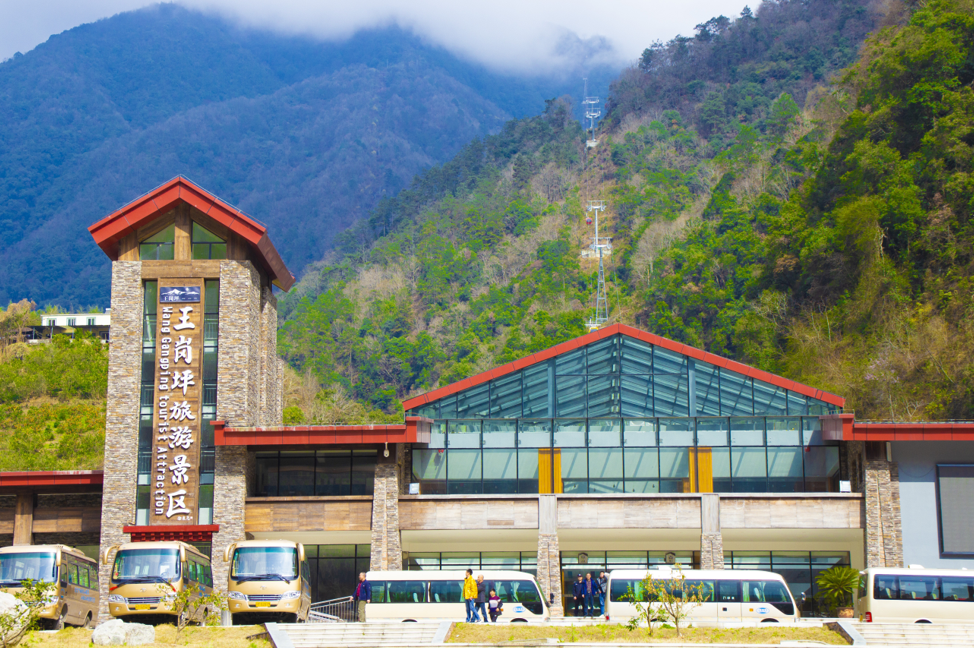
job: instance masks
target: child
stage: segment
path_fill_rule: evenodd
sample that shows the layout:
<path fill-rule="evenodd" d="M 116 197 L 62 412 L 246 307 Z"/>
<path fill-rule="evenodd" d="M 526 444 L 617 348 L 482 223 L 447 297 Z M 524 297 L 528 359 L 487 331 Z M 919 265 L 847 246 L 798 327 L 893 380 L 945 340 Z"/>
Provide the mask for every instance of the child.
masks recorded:
<path fill-rule="evenodd" d="M 496 590 L 490 590 L 488 602 L 489 604 L 489 613 L 491 622 L 496 622 L 498 616 L 502 615 L 502 601 L 496 594 Z"/>

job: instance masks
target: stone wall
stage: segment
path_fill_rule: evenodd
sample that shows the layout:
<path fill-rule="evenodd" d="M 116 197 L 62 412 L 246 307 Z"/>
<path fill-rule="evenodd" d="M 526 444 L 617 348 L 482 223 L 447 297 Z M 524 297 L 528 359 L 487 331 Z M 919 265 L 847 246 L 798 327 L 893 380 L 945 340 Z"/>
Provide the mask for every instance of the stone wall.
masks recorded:
<path fill-rule="evenodd" d="M 262 424 L 262 394 L 266 385 L 261 373 L 265 358 L 262 312 L 261 277 L 250 261 L 222 261 L 220 265 L 221 294 L 219 324 L 219 359 L 217 385 L 217 420 L 223 420 L 234 426 L 254 426 Z M 220 590 L 226 589 L 228 566 L 222 558 L 225 548 L 234 542 L 244 539 L 245 505 L 247 490 L 248 454 L 245 447 L 217 447 L 215 454 L 214 497 L 214 523 L 221 527 L 213 537 L 211 553 L 214 583 Z"/>
<path fill-rule="evenodd" d="M 262 426 L 279 425 L 282 420 L 282 391 L 283 383 L 281 379 L 283 371 L 282 361 L 277 357 L 276 347 L 278 318 L 277 313 L 277 301 L 270 286 L 264 286 L 261 292 L 260 335 L 261 365 L 259 376 L 262 384 L 259 419 L 256 425 Z"/>
<path fill-rule="evenodd" d="M 374 479 L 374 488 L 372 510 L 370 571 L 402 570 L 402 552 L 399 516 L 400 474 L 402 469 L 404 451 L 398 447 L 391 449 L 389 458 L 384 458 L 380 452 Z"/>
<path fill-rule="evenodd" d="M 903 557 L 898 466 L 895 462 L 888 462 L 884 459 L 867 458 L 864 463 L 865 517 L 865 558 L 867 567 L 903 567 Z"/>
<path fill-rule="evenodd" d="M 130 541 L 129 535 L 122 532 L 122 527 L 135 523 L 140 394 L 143 309 L 143 292 L 140 262 L 117 261 L 112 264 L 112 295 L 111 300 L 112 318 L 106 411 L 105 456 L 111 458 L 106 463 L 103 488 L 100 544 L 102 552 L 110 546 Z M 100 596 L 99 619 L 109 618 L 107 604 L 110 563 L 100 565 Z"/>
<path fill-rule="evenodd" d="M 724 569 L 724 565 L 722 539 L 722 533 L 701 533 L 701 551 L 700 568 L 705 570 L 710 569 Z"/>

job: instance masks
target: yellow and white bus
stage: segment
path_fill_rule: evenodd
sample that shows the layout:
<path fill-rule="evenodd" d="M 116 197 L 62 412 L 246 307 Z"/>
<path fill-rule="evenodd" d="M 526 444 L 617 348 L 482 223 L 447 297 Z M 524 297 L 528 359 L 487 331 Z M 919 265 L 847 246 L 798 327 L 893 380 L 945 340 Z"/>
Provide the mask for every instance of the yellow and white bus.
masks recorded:
<path fill-rule="evenodd" d="M 366 606 L 366 617 L 369 621 L 378 620 L 417 621 L 427 619 L 464 619 L 466 614 L 462 593 L 465 571 L 383 571 L 367 573 L 367 578 L 372 587 L 372 602 Z M 533 576 L 526 573 L 514 571 L 474 570 L 474 578 L 482 574 L 488 591 L 495 590 L 503 604 L 503 612 L 498 622 L 525 622 L 546 620 L 549 616 L 548 606 Z"/>
<path fill-rule="evenodd" d="M 151 622 L 173 622 L 175 613 L 170 605 L 177 593 L 191 587 L 198 590 L 204 596 L 212 593 L 213 580 L 210 559 L 193 546 L 180 541 L 157 541 L 128 543 L 107 548 L 102 557 L 107 564 L 114 552 L 114 560 L 110 576 L 108 604 L 110 614 L 114 617 Z M 201 618 L 192 620 L 200 623 L 209 611 L 203 609 Z"/>
<path fill-rule="evenodd" d="M 655 579 L 679 579 L 681 572 L 687 585 L 699 589 L 704 598 L 703 602 L 692 609 L 689 618 L 690 622 L 738 622 L 749 620 L 764 622 L 784 622 L 795 621 L 799 616 L 798 607 L 785 581 L 780 575 L 769 572 L 753 570 L 687 570 L 681 571 L 664 568 L 649 570 L 613 570 L 608 575 L 609 596 L 606 602 L 606 619 L 629 619 L 638 612 L 629 597 L 630 589 L 639 601 L 644 602 L 648 599 L 642 583 L 649 574 Z"/>
<path fill-rule="evenodd" d="M 861 622 L 936 623 L 940 624 L 959 623 L 971 623 L 974 618 L 974 571 L 929 569 L 917 566 L 908 568 L 867 568 L 862 574 L 856 611 Z"/>
<path fill-rule="evenodd" d="M 228 587 L 228 605 L 234 624 L 245 623 L 258 623 L 270 620 L 289 622 L 306 622 L 311 604 L 310 568 L 306 560 L 303 545 L 292 541 L 251 540 L 238 542 L 227 547 L 224 554 L 224 561 L 231 562 Z"/>
<path fill-rule="evenodd" d="M 64 545 L 32 545 L 0 548 L 0 590 L 12 594 L 22 591 L 21 582 L 26 579 L 55 584 L 55 588 L 48 596 L 46 605 L 40 614 L 41 624 L 50 629 L 61 629 L 65 624 L 89 627 L 97 617 L 99 604 L 98 563 L 77 549 Z"/>

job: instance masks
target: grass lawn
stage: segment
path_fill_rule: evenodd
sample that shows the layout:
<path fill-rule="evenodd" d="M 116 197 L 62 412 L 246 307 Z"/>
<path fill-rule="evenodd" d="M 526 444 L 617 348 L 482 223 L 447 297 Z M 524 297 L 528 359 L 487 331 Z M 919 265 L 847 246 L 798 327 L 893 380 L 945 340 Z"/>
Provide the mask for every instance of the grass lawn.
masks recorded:
<path fill-rule="evenodd" d="M 563 643 L 594 643 L 598 642 L 625 643 L 629 642 L 646 643 L 684 642 L 689 643 L 747 643 L 776 645 L 784 641 L 817 641 L 835 645 L 849 645 L 840 635 L 825 628 L 792 628 L 781 626 L 724 629 L 716 628 L 692 628 L 682 630 L 682 636 L 678 639 L 674 629 L 656 629 L 651 636 L 643 629 L 631 632 L 621 625 L 600 624 L 592 626 L 535 626 L 524 624 L 513 624 L 497 625 L 457 623 L 448 638 L 447 643 L 498 643 L 550 638 L 558 638 Z"/>
<path fill-rule="evenodd" d="M 248 640 L 247 637 L 263 632 L 263 626 L 238 626 L 225 628 L 217 627 L 187 627 L 177 639 L 175 627 L 171 625 L 156 626 L 156 642 L 152 645 L 161 647 L 188 646 L 203 648 L 272 648 L 272 644 L 264 640 Z M 56 633 L 42 632 L 31 632 L 19 645 L 29 648 L 91 648 L 90 639 L 92 631 L 80 628 L 66 628 Z"/>

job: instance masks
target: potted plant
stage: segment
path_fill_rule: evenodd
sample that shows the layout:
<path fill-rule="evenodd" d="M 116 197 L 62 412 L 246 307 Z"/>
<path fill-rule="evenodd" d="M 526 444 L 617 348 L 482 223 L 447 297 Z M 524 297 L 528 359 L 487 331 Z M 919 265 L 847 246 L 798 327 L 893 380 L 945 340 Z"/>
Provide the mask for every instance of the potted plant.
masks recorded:
<path fill-rule="evenodd" d="M 860 584 L 860 574 L 857 570 L 847 566 L 837 565 L 817 575 L 816 581 L 825 605 L 834 615 L 840 618 L 849 618 L 853 617 L 852 594 Z"/>

